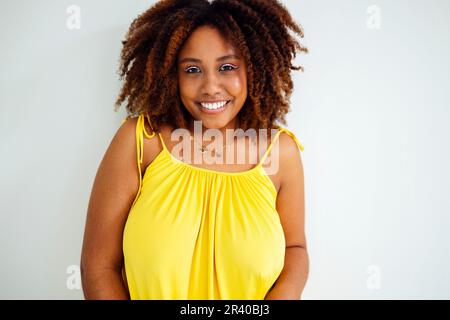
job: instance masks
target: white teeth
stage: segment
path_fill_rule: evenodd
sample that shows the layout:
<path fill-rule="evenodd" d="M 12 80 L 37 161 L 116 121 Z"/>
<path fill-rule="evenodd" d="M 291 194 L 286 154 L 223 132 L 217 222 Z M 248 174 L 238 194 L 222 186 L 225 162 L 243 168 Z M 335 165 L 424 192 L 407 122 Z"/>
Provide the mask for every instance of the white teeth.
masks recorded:
<path fill-rule="evenodd" d="M 214 110 L 223 107 L 227 102 L 228 101 L 220 101 L 222 102 L 210 103 L 201 103 L 202 107 L 207 108 L 205 109 Z"/>

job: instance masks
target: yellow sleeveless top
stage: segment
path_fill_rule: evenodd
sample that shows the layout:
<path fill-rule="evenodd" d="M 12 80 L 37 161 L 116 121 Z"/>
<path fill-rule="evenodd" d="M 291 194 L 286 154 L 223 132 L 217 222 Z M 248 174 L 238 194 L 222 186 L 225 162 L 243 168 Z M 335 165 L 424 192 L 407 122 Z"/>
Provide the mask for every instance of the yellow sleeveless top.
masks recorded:
<path fill-rule="evenodd" d="M 250 170 L 238 172 L 226 172 L 197 167 L 184 162 L 173 156 L 167 148 L 160 133 L 158 133 L 163 149 L 147 167 L 142 178 L 140 166 L 143 158 L 143 139 L 155 137 L 155 131 L 150 136 L 144 127 L 145 115 L 139 115 L 136 128 L 137 162 L 139 173 L 139 189 L 129 212 L 123 234 L 123 247 L 125 275 L 131 299 L 187 300 L 226 299 L 263 299 L 278 277 L 284 267 L 285 247 L 284 233 L 276 208 L 277 191 L 262 165 L 270 150 L 281 132 L 289 134 L 303 151 L 303 147 L 291 131 L 280 127 L 259 163 Z"/>

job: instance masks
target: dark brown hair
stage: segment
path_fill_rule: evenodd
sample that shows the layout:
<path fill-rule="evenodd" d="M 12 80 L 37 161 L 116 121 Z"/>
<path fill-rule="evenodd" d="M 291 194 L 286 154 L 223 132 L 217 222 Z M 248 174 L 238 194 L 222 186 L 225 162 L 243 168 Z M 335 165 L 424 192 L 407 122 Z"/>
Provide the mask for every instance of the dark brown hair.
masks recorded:
<path fill-rule="evenodd" d="M 303 70 L 302 66 L 295 66 L 290 63 L 298 51 L 309 52 L 289 33 L 289 29 L 303 38 L 302 27 L 295 23 L 287 9 L 278 0 L 161 0 L 137 17 L 132 23 L 124 40 L 119 70 L 120 78 L 125 81 L 115 104 L 115 112 L 126 99 L 126 109 L 129 117 L 144 113 L 149 116 L 153 127 L 157 132 L 162 124 L 169 124 L 176 128 L 186 128 L 193 118 L 183 105 L 179 96 L 177 74 L 177 56 L 184 42 L 197 27 L 204 25 L 215 27 L 244 57 L 247 68 L 248 95 L 244 105 L 238 114 L 240 127 L 245 130 L 252 128 L 256 129 L 277 127 L 276 121 L 286 125 L 285 114 L 290 111 L 290 98 L 293 87 L 290 70 Z"/>

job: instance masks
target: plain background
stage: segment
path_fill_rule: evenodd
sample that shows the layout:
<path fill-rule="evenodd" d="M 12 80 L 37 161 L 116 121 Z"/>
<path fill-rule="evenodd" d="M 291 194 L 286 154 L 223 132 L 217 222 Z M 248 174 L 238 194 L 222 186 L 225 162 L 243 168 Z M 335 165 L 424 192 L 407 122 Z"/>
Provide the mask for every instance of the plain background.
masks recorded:
<path fill-rule="evenodd" d="M 295 85 L 288 125 L 305 147 L 302 157 L 305 171 L 306 223 L 310 261 L 310 275 L 303 295 L 303 299 L 450 299 L 450 239 L 449 160 L 450 130 L 450 2 L 446 1 L 283 0 L 295 19 L 304 27 L 305 35 L 303 42 L 311 52 L 297 56 L 296 63 L 305 67 L 305 73 L 294 72 Z M 117 114 L 112 109 L 120 87 L 117 71 L 121 41 L 134 18 L 152 5 L 155 1 L 64 1 L 25 1 L 7 0 L 0 3 L 0 104 L 1 187 L 0 192 L 0 299 L 83 299 L 77 274 L 88 201 L 95 173 L 106 149 L 125 115 L 123 107 Z M 68 9 L 72 4 L 80 9 L 80 29 L 67 28 Z"/>

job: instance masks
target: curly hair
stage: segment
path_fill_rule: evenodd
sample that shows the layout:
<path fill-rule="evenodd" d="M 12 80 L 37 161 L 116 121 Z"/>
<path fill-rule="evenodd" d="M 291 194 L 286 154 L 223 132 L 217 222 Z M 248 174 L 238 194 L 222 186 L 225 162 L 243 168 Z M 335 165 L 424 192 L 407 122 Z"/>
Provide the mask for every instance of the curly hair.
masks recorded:
<path fill-rule="evenodd" d="M 115 112 L 126 99 L 126 109 L 129 117 L 144 113 L 149 117 L 154 130 L 158 131 L 162 124 L 169 124 L 175 127 L 187 128 L 193 118 L 182 104 L 179 94 L 177 75 L 177 56 L 184 42 L 197 27 L 205 25 L 216 28 L 225 39 L 240 51 L 246 62 L 248 92 L 246 101 L 238 114 L 240 127 L 244 130 L 251 128 L 257 129 L 264 128 L 269 129 L 278 127 L 275 122 L 286 124 L 285 116 L 290 110 L 290 98 L 293 87 L 290 70 L 303 70 L 302 66 L 292 66 L 291 61 L 298 52 L 308 53 L 308 49 L 304 47 L 289 33 L 289 29 L 303 38 L 304 34 L 300 25 L 295 22 L 286 8 L 277 0 L 161 0 L 136 18 L 132 23 L 125 37 L 121 54 L 119 73 L 121 79 L 126 78 L 115 104 Z"/>

